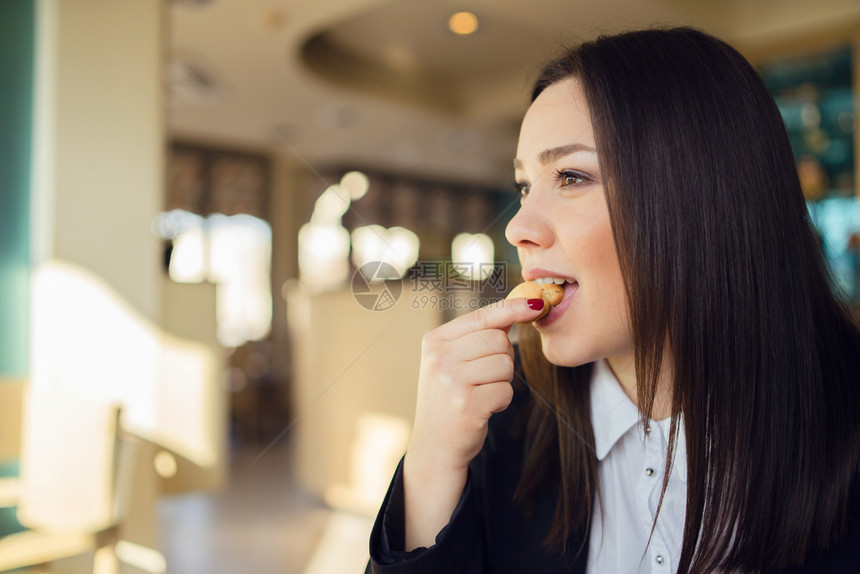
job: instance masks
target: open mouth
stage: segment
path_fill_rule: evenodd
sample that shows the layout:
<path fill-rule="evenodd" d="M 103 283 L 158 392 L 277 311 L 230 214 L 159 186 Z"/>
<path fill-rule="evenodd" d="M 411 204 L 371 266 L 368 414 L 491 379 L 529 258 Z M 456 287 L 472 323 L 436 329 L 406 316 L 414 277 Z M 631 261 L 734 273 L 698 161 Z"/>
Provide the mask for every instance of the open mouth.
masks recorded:
<path fill-rule="evenodd" d="M 562 285 L 575 283 L 574 279 L 551 277 L 546 277 L 544 278 L 538 278 L 531 280 L 535 283 L 542 285 L 554 284 L 558 285 Z"/>
<path fill-rule="evenodd" d="M 560 302 L 552 307 L 545 316 L 534 323 L 537 327 L 545 327 L 550 325 L 561 317 L 572 302 L 574 296 L 578 290 L 579 286 L 578 282 L 574 281 L 565 281 L 563 285 L 564 293 Z"/>
<path fill-rule="evenodd" d="M 535 318 L 528 321 L 534 323 L 542 322 L 557 307 L 566 306 L 565 300 L 574 294 L 579 286 L 575 279 L 550 277 L 545 277 L 526 281 L 515 286 L 507 295 L 507 299 L 517 298 L 542 299 L 545 304 L 543 311 Z"/>

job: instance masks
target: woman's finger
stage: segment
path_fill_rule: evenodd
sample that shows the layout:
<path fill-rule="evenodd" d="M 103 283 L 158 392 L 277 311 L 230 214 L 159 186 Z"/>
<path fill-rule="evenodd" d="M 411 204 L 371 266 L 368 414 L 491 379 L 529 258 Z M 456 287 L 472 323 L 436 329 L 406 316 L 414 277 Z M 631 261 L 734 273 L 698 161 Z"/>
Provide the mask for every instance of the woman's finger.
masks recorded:
<path fill-rule="evenodd" d="M 534 300 L 515 298 L 496 302 L 459 317 L 439 327 L 435 332 L 442 338 L 448 340 L 454 340 L 471 333 L 488 329 L 501 329 L 506 331 L 515 323 L 528 321 L 536 317 L 542 312 L 544 303 L 542 299 Z"/>

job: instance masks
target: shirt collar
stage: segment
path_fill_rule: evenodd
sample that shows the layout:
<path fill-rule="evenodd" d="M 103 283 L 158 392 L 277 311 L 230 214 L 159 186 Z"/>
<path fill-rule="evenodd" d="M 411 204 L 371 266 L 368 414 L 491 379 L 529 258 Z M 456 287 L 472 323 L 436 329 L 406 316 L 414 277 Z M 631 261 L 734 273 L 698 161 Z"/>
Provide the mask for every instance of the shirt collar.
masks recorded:
<path fill-rule="evenodd" d="M 596 453 L 598 460 L 603 460 L 615 444 L 623 435 L 640 421 L 639 411 L 626 394 L 604 359 L 596 362 L 591 384 L 591 411 Z"/>
<path fill-rule="evenodd" d="M 595 449 L 598 460 L 602 461 L 618 441 L 632 428 L 641 422 L 641 416 L 639 410 L 626 394 L 605 360 L 596 361 L 591 384 L 591 404 L 592 424 L 595 442 Z M 675 448 L 673 472 L 678 479 L 686 483 L 687 478 L 686 449 L 683 413 L 679 420 L 679 430 Z M 658 421 L 651 421 L 653 438 L 664 443 L 668 441 L 671 419 Z"/>
<path fill-rule="evenodd" d="M 676 478 L 683 482 L 687 482 L 686 441 L 684 423 L 684 417 L 682 412 L 679 418 L 679 424 L 678 433 L 675 445 L 674 462 L 672 471 Z M 652 426 L 656 424 L 660 431 L 663 444 L 667 446 L 670 433 L 671 419 L 668 418 L 663 420 L 652 423 Z"/>

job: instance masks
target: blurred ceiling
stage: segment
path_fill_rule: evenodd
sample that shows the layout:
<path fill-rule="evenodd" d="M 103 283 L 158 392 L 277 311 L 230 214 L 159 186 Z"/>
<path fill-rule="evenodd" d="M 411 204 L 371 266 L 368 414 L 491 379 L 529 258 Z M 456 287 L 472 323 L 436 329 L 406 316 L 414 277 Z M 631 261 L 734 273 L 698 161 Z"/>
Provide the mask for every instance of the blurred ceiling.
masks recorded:
<path fill-rule="evenodd" d="M 793 37 L 860 22 L 860 2 L 850 0 L 576 0 L 172 0 L 169 11 L 169 129 L 172 137 L 200 143 L 281 150 L 313 168 L 354 167 L 484 185 L 505 185 L 510 180 L 519 122 L 525 109 L 531 82 L 541 64 L 563 46 L 604 33 L 657 25 L 692 25 L 722 37 L 740 49 L 791 42 Z M 478 31 L 468 36 L 457 36 L 447 28 L 448 17 L 465 9 L 478 17 Z"/>

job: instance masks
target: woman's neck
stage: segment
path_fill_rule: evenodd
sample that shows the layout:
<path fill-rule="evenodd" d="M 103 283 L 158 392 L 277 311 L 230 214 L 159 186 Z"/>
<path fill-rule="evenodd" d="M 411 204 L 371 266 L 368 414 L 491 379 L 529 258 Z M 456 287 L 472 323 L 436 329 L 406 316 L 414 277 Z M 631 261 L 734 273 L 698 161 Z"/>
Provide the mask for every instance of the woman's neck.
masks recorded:
<path fill-rule="evenodd" d="M 634 354 L 622 355 L 605 358 L 607 363 L 627 396 L 642 411 L 642 406 L 638 399 L 638 393 L 634 359 Z M 669 361 L 664 357 L 661 365 L 656 394 L 651 415 L 652 420 L 664 420 L 672 415 L 672 379 Z"/>

